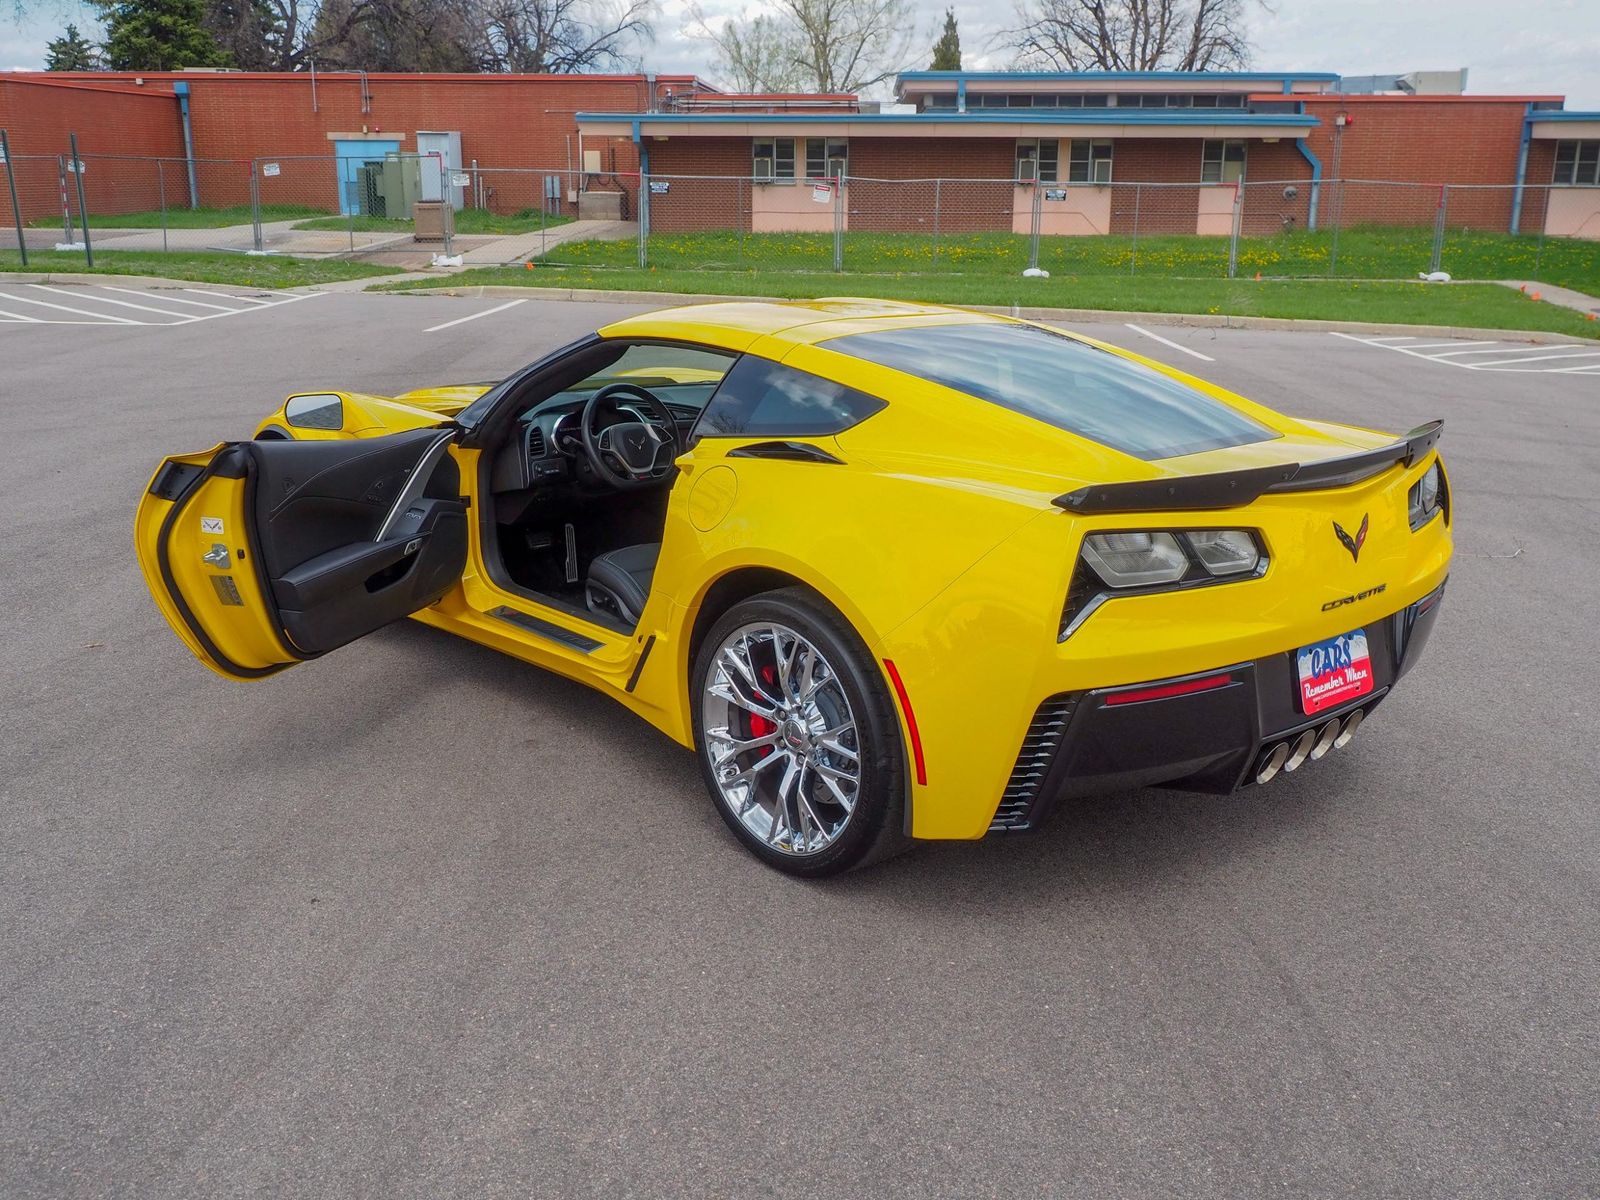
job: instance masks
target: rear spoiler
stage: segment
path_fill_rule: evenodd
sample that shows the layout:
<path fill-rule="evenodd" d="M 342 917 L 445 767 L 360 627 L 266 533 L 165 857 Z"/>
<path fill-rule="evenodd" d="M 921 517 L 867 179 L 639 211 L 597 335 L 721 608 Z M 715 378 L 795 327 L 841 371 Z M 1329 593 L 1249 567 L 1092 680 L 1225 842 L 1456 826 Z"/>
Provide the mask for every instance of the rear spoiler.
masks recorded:
<path fill-rule="evenodd" d="M 1053 505 L 1078 515 L 1234 508 L 1250 503 L 1266 493 L 1312 491 L 1347 486 L 1373 476 L 1399 462 L 1409 467 L 1428 455 L 1442 434 L 1442 419 L 1423 424 L 1390 445 L 1304 465 L 1291 464 L 1174 478 L 1087 486 L 1054 498 Z"/>

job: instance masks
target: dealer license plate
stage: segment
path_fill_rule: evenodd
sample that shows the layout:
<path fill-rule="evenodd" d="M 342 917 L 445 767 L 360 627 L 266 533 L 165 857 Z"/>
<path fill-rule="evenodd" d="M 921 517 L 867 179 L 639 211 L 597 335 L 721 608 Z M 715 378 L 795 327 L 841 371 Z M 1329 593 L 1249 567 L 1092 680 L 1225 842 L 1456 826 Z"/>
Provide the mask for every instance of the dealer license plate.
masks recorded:
<path fill-rule="evenodd" d="M 1333 708 L 1373 691 L 1374 679 L 1365 630 L 1357 630 L 1300 649 L 1296 654 L 1302 710 L 1309 715 Z"/>

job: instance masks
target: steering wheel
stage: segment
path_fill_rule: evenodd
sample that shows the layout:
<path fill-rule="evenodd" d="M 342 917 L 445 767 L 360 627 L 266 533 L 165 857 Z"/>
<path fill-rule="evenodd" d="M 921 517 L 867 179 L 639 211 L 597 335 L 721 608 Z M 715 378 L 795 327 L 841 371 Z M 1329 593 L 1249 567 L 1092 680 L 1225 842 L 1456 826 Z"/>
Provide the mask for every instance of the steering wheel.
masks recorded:
<path fill-rule="evenodd" d="M 580 415 L 580 437 L 588 462 L 603 481 L 619 491 L 653 486 L 668 474 L 681 449 L 676 420 L 668 406 L 647 388 L 629 383 L 615 383 L 599 389 L 589 397 Z M 614 423 L 596 433 L 593 423 L 603 403 L 619 396 L 626 396 L 637 401 L 663 422 L 661 426 L 649 421 L 633 420 Z"/>

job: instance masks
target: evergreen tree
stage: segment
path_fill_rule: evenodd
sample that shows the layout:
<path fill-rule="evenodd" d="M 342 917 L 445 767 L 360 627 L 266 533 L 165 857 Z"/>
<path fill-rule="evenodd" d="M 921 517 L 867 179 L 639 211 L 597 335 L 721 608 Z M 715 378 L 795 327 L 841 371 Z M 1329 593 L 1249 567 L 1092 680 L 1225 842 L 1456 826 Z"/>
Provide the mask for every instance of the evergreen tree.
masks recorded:
<path fill-rule="evenodd" d="M 47 71 L 93 71 L 101 68 L 100 56 L 96 46 L 82 37 L 76 25 L 69 22 L 62 37 L 49 41 L 46 46 L 45 67 Z"/>
<path fill-rule="evenodd" d="M 228 65 L 228 60 L 204 25 L 203 0 L 94 0 L 106 25 L 105 58 L 111 70 L 166 71 L 180 68 Z"/>
<path fill-rule="evenodd" d="M 942 34 L 934 45 L 930 70 L 960 70 L 962 66 L 960 44 L 955 15 L 953 9 L 947 9 Z"/>

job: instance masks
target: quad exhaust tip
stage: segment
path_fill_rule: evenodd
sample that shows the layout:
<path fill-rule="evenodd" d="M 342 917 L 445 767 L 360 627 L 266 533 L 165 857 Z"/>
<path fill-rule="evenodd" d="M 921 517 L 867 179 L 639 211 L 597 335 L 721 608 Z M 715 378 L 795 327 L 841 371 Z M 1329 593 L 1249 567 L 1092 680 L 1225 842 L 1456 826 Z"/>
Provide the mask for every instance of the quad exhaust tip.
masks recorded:
<path fill-rule="evenodd" d="M 1289 743 L 1279 743 L 1270 753 L 1262 764 L 1256 777 L 1256 783 L 1261 784 L 1268 783 L 1279 774 L 1289 753 Z"/>
<path fill-rule="evenodd" d="M 1316 729 L 1303 731 L 1295 740 L 1282 742 L 1273 747 L 1262 760 L 1254 780 L 1260 785 L 1269 783 L 1280 774 L 1295 771 L 1306 761 L 1320 759 L 1333 749 L 1342 748 L 1349 743 L 1364 719 L 1364 710 L 1357 709 L 1341 720 L 1336 718 Z"/>

